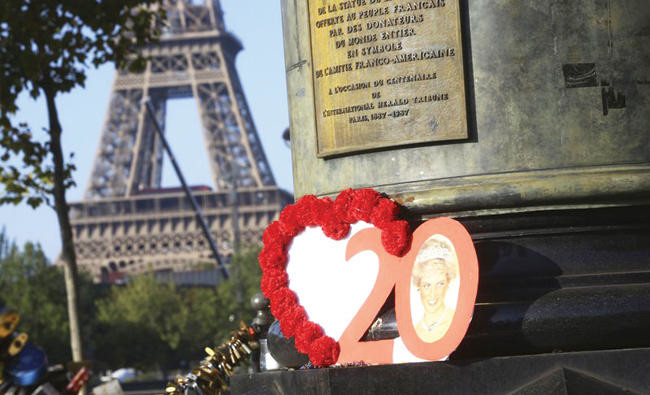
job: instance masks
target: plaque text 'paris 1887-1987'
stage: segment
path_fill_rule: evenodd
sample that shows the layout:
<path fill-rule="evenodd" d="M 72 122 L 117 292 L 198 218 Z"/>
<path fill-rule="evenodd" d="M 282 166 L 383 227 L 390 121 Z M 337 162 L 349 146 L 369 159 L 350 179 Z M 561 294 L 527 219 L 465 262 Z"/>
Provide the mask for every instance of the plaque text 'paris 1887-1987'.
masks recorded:
<path fill-rule="evenodd" d="M 318 149 L 319 157 L 400 145 L 467 138 L 467 128 L 459 4 L 459 0 L 431 0 L 413 1 L 391 0 L 309 0 L 309 10 Z"/>

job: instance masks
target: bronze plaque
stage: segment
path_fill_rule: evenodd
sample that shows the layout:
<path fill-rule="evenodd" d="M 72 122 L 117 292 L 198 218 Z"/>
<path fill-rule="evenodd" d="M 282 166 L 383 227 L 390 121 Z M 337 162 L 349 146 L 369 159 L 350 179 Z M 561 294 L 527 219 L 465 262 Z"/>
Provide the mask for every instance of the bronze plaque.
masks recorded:
<path fill-rule="evenodd" d="M 309 10 L 318 149 L 318 155 L 322 157 L 344 153 L 409 144 L 467 138 L 467 127 L 459 4 L 459 0 L 426 0 L 414 1 L 392 0 L 309 0 Z"/>

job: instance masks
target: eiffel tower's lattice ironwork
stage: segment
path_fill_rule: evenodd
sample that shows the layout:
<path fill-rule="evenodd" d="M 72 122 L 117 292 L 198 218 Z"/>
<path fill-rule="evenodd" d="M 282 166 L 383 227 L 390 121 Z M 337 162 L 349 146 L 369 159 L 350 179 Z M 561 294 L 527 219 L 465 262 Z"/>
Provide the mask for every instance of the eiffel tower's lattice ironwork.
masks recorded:
<path fill-rule="evenodd" d="M 254 125 L 234 64 L 235 56 L 242 47 L 240 42 L 225 29 L 219 0 L 167 0 L 164 5 L 167 18 L 161 42 L 142 50 L 150 60 L 142 73 L 131 73 L 121 70 L 116 73 L 104 127 L 83 202 L 71 204 L 71 213 L 80 265 L 90 270 L 96 278 L 118 272 L 130 274 L 150 270 L 182 270 L 209 256 L 207 245 L 195 220 L 194 215 L 180 190 L 161 189 L 163 149 L 142 100 L 148 97 L 155 110 L 158 123 L 164 127 L 166 101 L 173 98 L 192 97 L 197 101 L 213 183 L 212 187 L 197 191 L 197 198 L 222 251 L 228 254 L 232 246 L 233 231 L 229 195 L 233 187 L 237 189 L 242 243 L 259 243 L 263 229 L 291 198 L 287 193 L 277 188 Z"/>

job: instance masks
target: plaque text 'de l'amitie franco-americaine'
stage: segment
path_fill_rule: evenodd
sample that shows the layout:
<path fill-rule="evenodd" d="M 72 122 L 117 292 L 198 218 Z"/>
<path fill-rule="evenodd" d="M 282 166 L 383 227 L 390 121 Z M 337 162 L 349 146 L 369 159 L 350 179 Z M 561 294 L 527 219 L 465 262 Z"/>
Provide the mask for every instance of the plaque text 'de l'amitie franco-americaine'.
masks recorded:
<path fill-rule="evenodd" d="M 308 0 L 309 10 L 318 149 L 318 155 L 323 157 L 339 154 L 400 145 L 467 138 L 467 128 L 459 4 L 459 0 L 424 0 L 418 1 L 384 0 Z"/>

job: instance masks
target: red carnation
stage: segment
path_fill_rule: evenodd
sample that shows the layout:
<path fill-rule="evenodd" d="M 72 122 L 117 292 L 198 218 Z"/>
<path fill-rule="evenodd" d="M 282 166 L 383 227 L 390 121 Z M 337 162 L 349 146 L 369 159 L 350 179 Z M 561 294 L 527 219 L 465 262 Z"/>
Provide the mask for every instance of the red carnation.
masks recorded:
<path fill-rule="evenodd" d="M 381 197 L 379 193 L 371 189 L 360 189 L 353 192 L 353 199 L 350 206 L 351 216 L 356 220 L 370 222 L 370 217 L 373 209 Z"/>
<path fill-rule="evenodd" d="M 305 195 L 299 199 L 296 203 L 296 208 L 297 212 L 296 219 L 300 225 L 305 226 L 313 226 L 318 224 L 318 218 L 320 214 L 319 209 L 318 211 L 319 200 L 316 196 L 312 195 Z"/>
<path fill-rule="evenodd" d="M 277 269 L 269 269 L 263 273 L 261 281 L 261 289 L 263 294 L 269 299 L 275 291 L 288 285 L 288 278 L 287 274 L 285 270 Z"/>
<path fill-rule="evenodd" d="M 373 209 L 371 215 L 371 220 L 372 224 L 378 228 L 382 229 L 389 223 L 394 220 L 398 216 L 399 212 L 399 207 L 396 203 L 389 199 L 385 198 L 381 198 L 378 203 Z"/>
<path fill-rule="evenodd" d="M 278 269 L 284 269 L 286 265 L 287 260 L 287 256 L 286 254 L 279 244 L 269 244 L 264 246 L 258 257 L 258 259 L 261 269 L 265 272 L 269 270 Z"/>
<path fill-rule="evenodd" d="M 313 224 L 317 226 L 321 226 L 325 220 L 325 216 L 331 212 L 332 210 L 333 201 L 328 197 L 325 197 L 320 199 L 312 199 L 306 202 L 308 206 L 312 216 L 313 220 Z"/>
<path fill-rule="evenodd" d="M 350 212 L 351 204 L 354 197 L 354 190 L 350 189 L 346 189 L 340 192 L 333 204 L 334 211 L 336 216 L 342 220 L 348 223 L 354 223 L 358 221 Z"/>
<path fill-rule="evenodd" d="M 265 246 L 278 243 L 282 245 L 283 249 L 292 238 L 285 234 L 279 221 L 273 221 L 266 229 L 263 235 L 263 243 Z"/>
<path fill-rule="evenodd" d="M 297 297 L 293 291 L 286 287 L 278 288 L 270 297 L 271 305 L 271 314 L 278 319 L 282 320 L 283 315 L 287 313 L 292 308 L 297 305 Z"/>
<path fill-rule="evenodd" d="M 330 216 L 325 219 L 321 227 L 324 234 L 329 238 L 336 240 L 340 240 L 344 238 L 349 234 L 350 230 L 350 224 L 339 220 L 335 216 Z"/>
<path fill-rule="evenodd" d="M 286 312 L 285 314 L 280 322 L 280 327 L 283 334 L 287 339 L 295 335 L 296 329 L 300 327 L 307 319 L 307 315 L 303 307 L 298 305 Z"/>
<path fill-rule="evenodd" d="M 323 335 L 322 329 L 316 324 L 310 321 L 304 321 L 303 324 L 296 328 L 295 339 L 295 343 L 296 349 L 300 352 L 304 354 L 308 354 L 312 342 Z"/>
<path fill-rule="evenodd" d="M 322 336 L 312 342 L 309 351 L 309 359 L 315 366 L 324 367 L 332 365 L 337 362 L 340 352 L 340 344 L 328 336 Z"/>
<path fill-rule="evenodd" d="M 318 200 L 318 204 L 317 205 L 320 210 L 330 210 L 333 204 L 333 200 L 329 197 L 323 197 Z"/>
<path fill-rule="evenodd" d="M 288 237 L 292 238 L 304 230 L 304 225 L 301 224 L 300 213 L 300 208 L 295 204 L 285 207 L 280 214 L 279 219 L 283 231 Z"/>
<path fill-rule="evenodd" d="M 382 244 L 386 251 L 391 254 L 397 256 L 403 256 L 410 249 L 411 239 L 411 234 L 408 222 L 403 220 L 397 220 L 385 225 L 382 231 L 381 238 Z"/>

